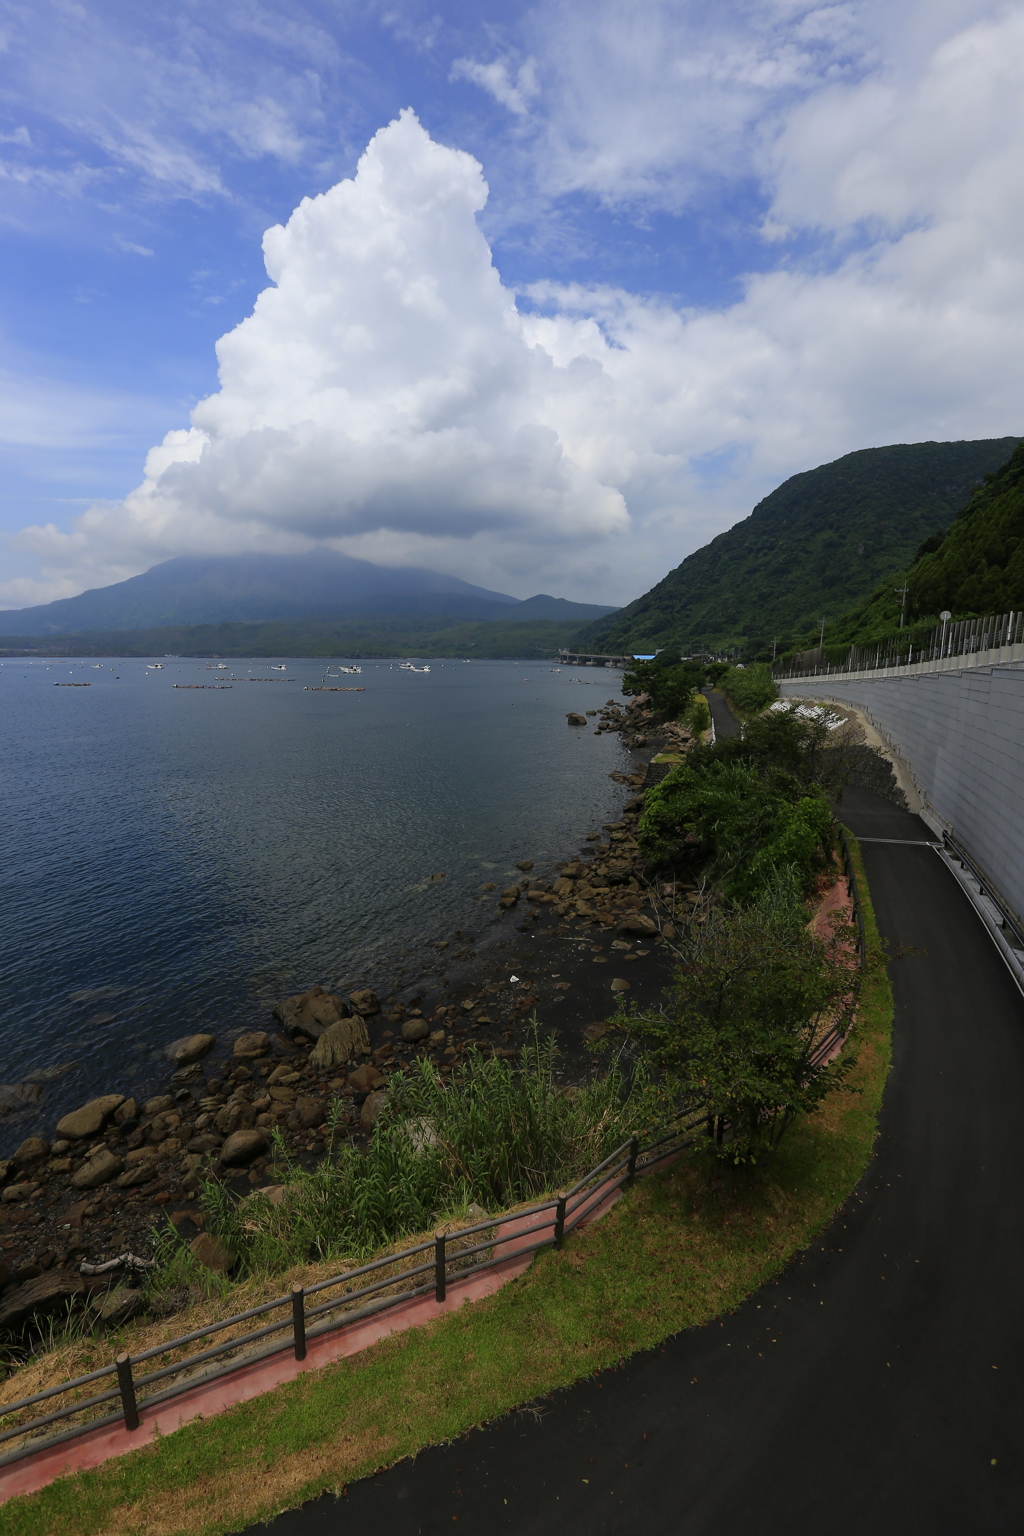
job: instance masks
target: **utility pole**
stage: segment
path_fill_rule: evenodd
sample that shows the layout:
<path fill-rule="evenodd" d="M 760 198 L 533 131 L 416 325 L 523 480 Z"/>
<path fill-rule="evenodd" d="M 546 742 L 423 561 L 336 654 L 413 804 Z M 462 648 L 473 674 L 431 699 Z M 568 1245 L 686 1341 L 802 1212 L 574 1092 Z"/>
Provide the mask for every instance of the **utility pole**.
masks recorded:
<path fill-rule="evenodd" d="M 900 623 L 899 627 L 901 631 L 904 626 L 904 618 L 906 601 L 909 588 L 905 579 L 903 586 L 898 589 L 894 589 L 896 595 L 901 597 Z"/>
<path fill-rule="evenodd" d="M 772 659 L 774 664 L 777 653 L 777 637 L 773 639 L 773 657 Z"/>
<path fill-rule="evenodd" d="M 826 618 L 824 615 L 821 622 L 821 633 L 820 637 L 819 648 L 823 649 L 824 630 L 826 622 Z"/>

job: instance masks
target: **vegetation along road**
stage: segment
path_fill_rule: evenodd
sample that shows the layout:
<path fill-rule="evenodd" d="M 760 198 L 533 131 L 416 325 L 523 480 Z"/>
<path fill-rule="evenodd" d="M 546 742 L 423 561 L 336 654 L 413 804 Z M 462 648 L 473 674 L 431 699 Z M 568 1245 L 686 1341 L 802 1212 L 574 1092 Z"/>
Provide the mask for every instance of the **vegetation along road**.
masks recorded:
<path fill-rule="evenodd" d="M 1020 1302 L 1024 1257 L 1024 1137 L 1024 1002 L 960 888 L 931 848 L 869 839 L 929 839 L 924 823 L 865 791 L 847 789 L 841 813 L 860 838 L 879 925 L 889 944 L 896 1006 L 894 1052 L 875 1155 L 857 1190 L 813 1247 L 730 1316 L 690 1331 L 521 1413 L 350 1487 L 341 1502 L 327 1496 L 260 1528 L 277 1536 L 316 1536 L 372 1529 L 380 1536 L 421 1536 L 449 1530 L 526 1533 L 691 1532 L 830 1533 L 835 1536 L 959 1529 L 979 1536 L 1016 1529 L 1024 1499 L 1024 1310 Z"/>

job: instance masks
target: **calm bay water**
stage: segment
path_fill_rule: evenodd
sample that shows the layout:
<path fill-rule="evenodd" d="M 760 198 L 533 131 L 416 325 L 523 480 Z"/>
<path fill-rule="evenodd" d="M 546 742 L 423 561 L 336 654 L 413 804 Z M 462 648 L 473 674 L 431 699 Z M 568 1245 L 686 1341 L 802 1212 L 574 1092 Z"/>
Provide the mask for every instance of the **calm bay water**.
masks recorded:
<path fill-rule="evenodd" d="M 75 1070 L 47 1085 L 43 1104 L 0 1120 L 0 1152 L 96 1091 L 141 1089 L 166 1079 L 162 1047 L 184 1033 L 207 1029 L 225 1039 L 243 1027 L 266 1027 L 273 1000 L 318 982 L 345 991 L 363 983 L 400 991 L 438 959 L 432 944 L 454 930 L 486 934 L 497 893 L 478 901 L 482 883 L 516 878 L 515 861 L 528 856 L 547 872 L 622 803 L 609 772 L 630 766 L 619 737 L 567 728 L 565 711 L 596 707 L 618 693 L 619 673 L 554 671 L 548 664 L 430 662 L 430 673 L 405 673 L 389 662 L 362 661 L 362 675 L 330 677 L 331 685 L 365 685 L 362 693 L 311 692 L 324 675 L 325 662 L 230 663 L 228 672 L 208 670 L 206 661 L 163 659 L 163 671 L 136 660 L 3 662 L 0 668 L 2 921 L 0 925 L 0 1083 L 19 1083 L 38 1070 L 75 1060 Z M 234 679 L 231 689 L 189 690 L 172 684 L 216 684 Z"/>

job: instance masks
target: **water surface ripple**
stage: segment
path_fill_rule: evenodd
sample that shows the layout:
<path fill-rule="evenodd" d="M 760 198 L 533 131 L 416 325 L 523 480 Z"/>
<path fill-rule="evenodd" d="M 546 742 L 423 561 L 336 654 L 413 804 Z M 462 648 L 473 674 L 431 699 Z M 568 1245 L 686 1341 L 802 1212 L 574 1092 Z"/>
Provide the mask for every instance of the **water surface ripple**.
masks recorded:
<path fill-rule="evenodd" d="M 139 1091 L 166 1078 L 162 1048 L 180 1034 L 207 1028 L 221 1037 L 267 1024 L 272 1000 L 317 982 L 346 990 L 363 983 L 398 990 L 438 957 L 431 944 L 459 928 L 482 935 L 494 915 L 494 896 L 478 900 L 483 882 L 509 883 L 517 860 L 529 856 L 548 870 L 621 805 L 622 792 L 607 775 L 629 765 L 618 737 L 567 728 L 565 711 L 595 707 L 619 692 L 619 673 L 556 671 L 548 664 L 431 662 L 428 674 L 364 660 L 361 676 L 332 675 L 329 685 L 365 685 L 362 693 L 312 692 L 326 670 L 323 661 L 292 661 L 283 674 L 264 662 L 236 662 L 217 673 L 205 661 L 164 659 L 162 671 L 136 660 L 7 661 L 0 666 L 0 727 L 3 741 L 0 1083 L 18 1083 L 34 1072 L 75 1060 L 77 1068 L 46 1087 L 42 1105 L 0 1120 L 0 1152 L 97 1090 Z M 186 689 L 172 684 L 221 683 L 235 678 L 231 689 Z"/>

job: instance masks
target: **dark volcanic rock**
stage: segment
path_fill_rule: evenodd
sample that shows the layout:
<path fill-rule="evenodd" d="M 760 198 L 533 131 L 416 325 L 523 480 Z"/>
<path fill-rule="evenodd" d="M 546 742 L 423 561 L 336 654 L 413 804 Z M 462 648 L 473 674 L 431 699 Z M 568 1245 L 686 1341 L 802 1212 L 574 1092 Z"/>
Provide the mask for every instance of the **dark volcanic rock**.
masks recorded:
<path fill-rule="evenodd" d="M 45 1316 L 64 1309 L 69 1302 L 81 1296 L 85 1288 L 81 1278 L 66 1271 L 55 1269 L 22 1283 L 0 1300 L 0 1329 L 16 1329 L 33 1316 Z"/>

